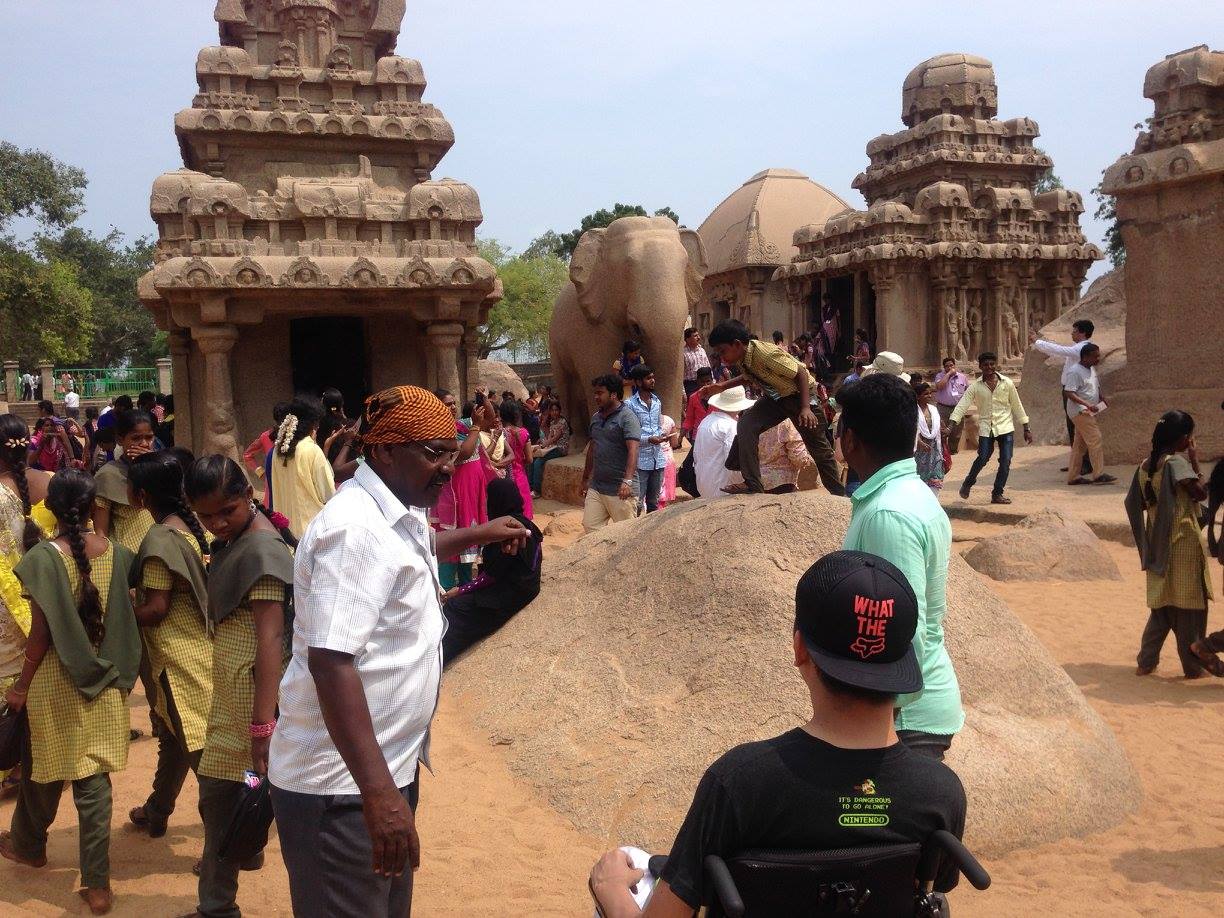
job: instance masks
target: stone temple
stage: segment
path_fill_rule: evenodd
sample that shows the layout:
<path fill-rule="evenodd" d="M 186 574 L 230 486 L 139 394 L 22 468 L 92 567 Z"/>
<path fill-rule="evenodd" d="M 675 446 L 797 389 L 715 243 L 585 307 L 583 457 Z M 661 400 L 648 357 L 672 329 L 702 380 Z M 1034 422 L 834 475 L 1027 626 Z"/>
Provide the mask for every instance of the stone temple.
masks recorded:
<path fill-rule="evenodd" d="M 1147 70 L 1142 93 L 1154 103 L 1154 116 L 1138 136 L 1133 152 L 1122 157 L 1106 171 L 1102 189 L 1116 197 L 1117 215 L 1125 247 L 1126 365 L 1112 375 L 1108 393 L 1111 412 L 1102 424 L 1108 456 L 1136 461 L 1149 454 L 1151 432 L 1157 418 L 1170 407 L 1188 411 L 1197 420 L 1196 435 L 1200 451 L 1209 455 L 1224 451 L 1224 435 L 1217 420 L 1224 389 L 1220 369 L 1224 362 L 1224 313 L 1219 292 L 1224 288 L 1224 51 L 1214 51 L 1203 45 L 1170 55 Z"/>
<path fill-rule="evenodd" d="M 272 405 L 297 390 L 341 389 L 351 414 L 369 392 L 403 381 L 465 393 L 477 373 L 477 329 L 502 292 L 492 266 L 476 255 L 475 232 L 483 217 L 473 188 L 432 174 L 455 138 L 440 110 L 421 100 L 426 83 L 420 62 L 393 54 L 406 0 L 217 0 L 220 46 L 203 48 L 195 62 L 199 92 L 174 121 L 185 167 L 155 180 L 150 209 L 159 231 L 154 269 L 140 280 L 140 298 L 171 336 L 179 442 L 198 451 L 237 454 L 240 445 L 270 424 Z"/>
<path fill-rule="evenodd" d="M 903 132 L 879 136 L 866 146 L 870 165 L 852 182 L 869 203 L 866 211 L 849 210 L 796 230 L 793 241 L 799 251 L 792 263 L 778 268 L 774 279 L 785 282 L 792 307 L 807 314 L 806 328 L 817 328 L 826 296 L 843 330 L 838 350 L 848 356 L 853 328 L 864 328 L 877 349 L 901 352 L 910 367 L 933 368 L 948 354 L 966 361 L 984 350 L 995 350 L 1005 364 L 1020 365 L 1030 329 L 1037 329 L 1074 304 L 1086 272 L 1101 252 L 1086 240 L 1078 224 L 1083 205 L 1080 194 L 1060 188 L 1037 193 L 1036 184 L 1053 162 L 1033 144 L 1039 128 L 1029 117 L 998 120 L 994 67 L 984 58 L 960 53 L 939 55 L 915 67 L 905 79 L 902 94 Z"/>

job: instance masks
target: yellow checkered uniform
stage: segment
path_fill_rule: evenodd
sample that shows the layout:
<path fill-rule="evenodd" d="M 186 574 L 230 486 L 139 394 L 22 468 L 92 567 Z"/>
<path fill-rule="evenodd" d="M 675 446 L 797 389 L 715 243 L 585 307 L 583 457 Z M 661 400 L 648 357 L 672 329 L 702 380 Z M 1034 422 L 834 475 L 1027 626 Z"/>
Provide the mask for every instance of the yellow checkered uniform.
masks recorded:
<path fill-rule="evenodd" d="M 1204 610 L 1213 595 L 1206 542 L 1198 523 L 1198 505 L 1182 487 L 1175 489 L 1177 504 L 1166 571 L 1163 576 L 1147 570 L 1147 604 L 1152 610 L 1169 606 L 1191 610 Z M 1150 478 L 1153 493 L 1160 494 L 1164 475 L 1171 471 L 1177 481 L 1197 477 L 1186 457 L 1174 454 L 1161 461 L 1155 475 Z M 1140 486 L 1146 494 L 1148 473 L 1140 468 Z M 1147 513 L 1149 537 L 1157 514 Z"/>
<path fill-rule="evenodd" d="M 41 661 L 29 688 L 27 706 L 33 761 L 30 779 L 42 784 L 75 780 L 126 768 L 129 742 L 130 720 L 125 693 L 117 688 L 107 688 L 91 701 L 86 701 L 76 687 L 52 646 Z M 108 594 L 114 566 L 114 548 L 109 546 L 105 554 L 91 561 L 91 578 L 104 599 Z M 74 598 L 79 599 L 81 579 L 74 560 L 60 553 L 60 559 L 65 565 Z"/>
<path fill-rule="evenodd" d="M 250 726 L 254 701 L 254 672 L 257 643 L 255 621 L 251 603 L 259 600 L 285 602 L 285 584 L 273 577 L 265 576 L 257 580 L 238 607 L 215 628 L 213 651 L 213 693 L 206 740 L 198 774 L 218 779 L 241 782 L 245 771 L 251 768 Z"/>
<path fill-rule="evenodd" d="M 174 574 L 161 558 L 151 557 L 144 562 L 141 584 L 145 589 L 171 590 L 169 613 L 159 624 L 142 628 L 153 680 L 157 688 L 154 706 L 163 723 L 172 730 L 174 721 L 169 712 L 170 702 L 165 696 L 162 674 L 166 675 L 174 705 L 183 728 L 185 748 L 191 753 L 204 748 L 212 695 L 213 642 L 206 630 L 205 611 L 198 608 L 191 585 Z M 173 530 L 190 544 L 196 555 L 200 555 L 199 545 L 191 533 Z"/>
<path fill-rule="evenodd" d="M 785 398 L 798 392 L 797 378 L 801 365 L 795 358 L 777 346 L 753 338 L 746 346 L 746 351 L 741 366 L 745 373 L 764 386 L 768 395 L 774 398 Z M 809 392 L 814 392 L 815 382 L 809 371 Z"/>
<path fill-rule="evenodd" d="M 97 506 L 110 509 L 110 537 L 137 555 L 142 543 L 149 530 L 155 524 L 151 515 L 146 509 L 137 509 L 129 505 L 117 503 L 99 495 L 96 499 Z"/>

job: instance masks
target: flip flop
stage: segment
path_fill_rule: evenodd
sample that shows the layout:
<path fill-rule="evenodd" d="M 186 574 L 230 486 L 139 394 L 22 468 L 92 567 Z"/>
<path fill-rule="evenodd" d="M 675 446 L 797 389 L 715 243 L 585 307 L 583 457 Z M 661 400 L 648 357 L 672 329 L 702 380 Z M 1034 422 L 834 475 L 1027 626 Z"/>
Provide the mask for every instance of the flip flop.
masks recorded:
<path fill-rule="evenodd" d="M 722 487 L 721 490 L 725 493 L 735 495 L 754 493 L 745 485 L 737 483 Z"/>
<path fill-rule="evenodd" d="M 1107 484 L 1117 482 L 1117 477 L 1107 474 L 1103 474 L 1091 480 L 1091 484 Z"/>
<path fill-rule="evenodd" d="M 1068 482 L 1068 486 L 1090 485 L 1089 484 L 1093 483 L 1090 479 L 1080 476 Z"/>

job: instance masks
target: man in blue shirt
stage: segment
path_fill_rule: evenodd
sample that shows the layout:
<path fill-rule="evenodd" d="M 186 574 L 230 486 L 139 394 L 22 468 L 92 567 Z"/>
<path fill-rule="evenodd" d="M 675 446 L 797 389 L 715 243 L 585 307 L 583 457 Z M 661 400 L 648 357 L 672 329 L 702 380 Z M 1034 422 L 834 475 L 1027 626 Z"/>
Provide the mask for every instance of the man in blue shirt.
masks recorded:
<path fill-rule="evenodd" d="M 917 423 L 917 403 L 913 388 L 895 376 L 878 372 L 842 389 L 837 397 L 842 410 L 839 435 L 844 458 L 863 482 L 852 496 L 852 518 L 842 548 L 877 555 L 895 564 L 905 575 L 918 598 L 919 622 L 912 642 L 922 671 L 923 691 L 897 697 L 896 727 L 899 739 L 915 751 L 941 760 L 964 721 L 958 681 L 945 645 L 942 622 L 946 611 L 946 582 L 951 543 L 951 527 L 945 511 L 917 473 L 914 452 Z"/>
<path fill-rule="evenodd" d="M 632 370 L 630 376 L 636 390 L 626 403 L 638 420 L 641 430 L 637 469 L 639 492 L 645 503 L 647 512 L 656 512 L 666 466 L 666 458 L 660 445 L 669 438 L 662 433 L 661 418 L 661 401 L 655 393 L 656 379 L 653 371 L 648 365 L 642 364 Z"/>

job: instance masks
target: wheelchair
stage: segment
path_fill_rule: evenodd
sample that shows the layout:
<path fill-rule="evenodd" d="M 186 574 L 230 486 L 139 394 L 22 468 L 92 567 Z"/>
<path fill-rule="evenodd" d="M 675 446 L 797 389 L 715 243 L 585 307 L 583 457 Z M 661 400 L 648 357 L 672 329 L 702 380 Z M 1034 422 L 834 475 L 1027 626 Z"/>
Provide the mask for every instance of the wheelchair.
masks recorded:
<path fill-rule="evenodd" d="M 934 882 L 945 860 L 951 861 L 975 889 L 984 890 L 990 886 L 990 876 L 959 839 L 947 831 L 937 830 L 924 842 L 816 851 L 749 849 L 733 857 L 706 856 L 704 864 L 708 901 L 703 903 L 705 918 L 808 918 L 812 916 L 858 916 L 864 918 L 950 918 L 950 908 L 944 895 L 934 891 Z M 668 857 L 659 854 L 650 859 L 650 872 L 659 877 Z"/>

